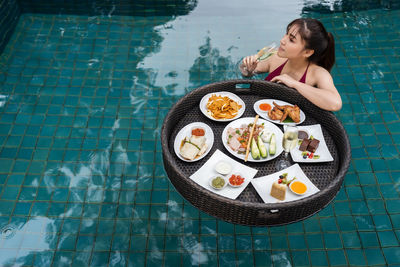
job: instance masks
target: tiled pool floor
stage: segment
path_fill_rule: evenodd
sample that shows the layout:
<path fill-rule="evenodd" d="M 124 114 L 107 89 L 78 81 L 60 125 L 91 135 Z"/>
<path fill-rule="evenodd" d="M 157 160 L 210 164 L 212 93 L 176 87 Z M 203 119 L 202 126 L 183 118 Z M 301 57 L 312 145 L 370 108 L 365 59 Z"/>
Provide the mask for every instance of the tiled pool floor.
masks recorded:
<path fill-rule="evenodd" d="M 226 46 L 226 38 L 235 31 L 232 27 L 215 35 L 199 38 L 192 32 L 195 25 L 178 19 L 172 23 L 168 17 L 96 17 L 26 14 L 21 17 L 14 35 L 0 58 L 0 261 L 0 265 L 7 266 L 195 266 L 345 266 L 349 265 L 372 266 L 400 265 L 400 152 L 400 53 L 400 10 L 374 10 L 355 13 L 316 15 L 336 37 L 337 63 L 332 72 L 344 103 L 342 110 L 336 113 L 347 129 L 351 142 L 353 159 L 340 193 L 328 207 L 307 220 L 282 227 L 260 228 L 229 224 L 200 212 L 180 196 L 169 183 L 162 165 L 160 139 L 159 135 L 164 116 L 175 102 L 187 92 L 203 84 L 237 77 L 236 64 L 241 57 L 262 46 L 266 41 L 262 35 L 251 35 L 251 41 L 243 45 Z M 283 24 L 274 37 L 279 38 L 284 29 Z M 205 17 L 200 19 L 204 25 L 211 22 Z"/>

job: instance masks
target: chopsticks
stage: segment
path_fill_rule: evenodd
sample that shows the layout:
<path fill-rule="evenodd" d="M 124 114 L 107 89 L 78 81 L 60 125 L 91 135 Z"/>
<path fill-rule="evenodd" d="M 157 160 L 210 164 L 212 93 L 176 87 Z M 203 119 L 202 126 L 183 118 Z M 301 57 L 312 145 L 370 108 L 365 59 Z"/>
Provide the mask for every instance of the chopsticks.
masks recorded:
<path fill-rule="evenodd" d="M 259 115 L 256 115 L 252 128 L 250 132 L 250 136 L 249 137 L 247 146 L 246 153 L 244 161 L 247 162 L 248 157 L 250 149 L 250 146 L 254 131 L 255 127 L 256 124 L 259 117 Z"/>

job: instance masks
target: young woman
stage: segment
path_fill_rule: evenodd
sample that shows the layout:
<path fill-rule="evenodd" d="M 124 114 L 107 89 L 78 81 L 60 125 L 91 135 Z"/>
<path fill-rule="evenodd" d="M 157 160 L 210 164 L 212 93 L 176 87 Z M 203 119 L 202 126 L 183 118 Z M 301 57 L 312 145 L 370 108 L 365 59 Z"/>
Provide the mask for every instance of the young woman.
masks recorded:
<path fill-rule="evenodd" d="M 325 110 L 336 111 L 341 109 L 342 105 L 341 98 L 334 84 L 330 71 L 335 61 L 335 56 L 334 39 L 331 33 L 328 33 L 321 22 L 315 19 L 305 18 L 301 18 L 293 21 L 288 25 L 286 33 L 281 40 L 279 49 L 277 53 L 262 61 L 258 61 L 258 55 L 248 56 L 243 59 L 243 65 L 250 74 L 268 72 L 269 74 L 264 80 L 275 82 L 282 83 L 295 89 L 306 98 L 317 106 Z"/>

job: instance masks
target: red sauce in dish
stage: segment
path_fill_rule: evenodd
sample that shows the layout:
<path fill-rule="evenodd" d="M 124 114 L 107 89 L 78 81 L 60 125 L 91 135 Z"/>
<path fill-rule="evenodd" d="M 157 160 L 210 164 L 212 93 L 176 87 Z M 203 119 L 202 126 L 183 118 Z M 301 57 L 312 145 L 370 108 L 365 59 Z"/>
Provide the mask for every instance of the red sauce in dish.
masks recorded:
<path fill-rule="evenodd" d="M 271 110 L 271 105 L 267 103 L 263 103 L 259 105 L 260 110 L 264 111 L 268 111 Z"/>
<path fill-rule="evenodd" d="M 244 181 L 245 179 L 239 175 L 235 175 L 233 174 L 229 179 L 230 184 L 236 186 L 237 186 L 241 185 Z"/>
<path fill-rule="evenodd" d="M 192 129 L 192 135 L 199 136 L 204 136 L 205 134 L 205 133 L 204 129 L 200 128 L 194 128 L 196 129 Z"/>

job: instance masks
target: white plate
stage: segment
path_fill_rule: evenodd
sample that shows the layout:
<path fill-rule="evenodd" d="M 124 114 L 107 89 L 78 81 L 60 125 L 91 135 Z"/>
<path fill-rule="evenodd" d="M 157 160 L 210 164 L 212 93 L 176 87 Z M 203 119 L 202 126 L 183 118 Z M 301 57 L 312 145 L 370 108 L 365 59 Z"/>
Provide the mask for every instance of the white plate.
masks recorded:
<path fill-rule="evenodd" d="M 299 146 L 298 142 L 297 145 L 290 153 L 290 154 L 294 162 L 310 163 L 314 163 L 325 162 L 333 161 L 333 158 L 329 151 L 329 150 L 324 139 L 323 133 L 320 124 L 314 124 L 316 125 L 302 126 L 297 126 L 298 130 L 305 130 L 308 132 L 309 136 L 312 135 L 312 136 L 320 141 L 319 145 L 317 149 L 314 154 L 314 155 L 318 155 L 321 157 L 318 159 L 309 159 L 308 156 L 305 160 L 302 155 L 302 151 L 299 150 Z"/>
<path fill-rule="evenodd" d="M 274 102 L 279 105 L 294 105 L 287 102 L 279 100 L 271 99 L 262 99 L 254 103 L 253 107 L 256 113 L 261 117 L 267 120 L 277 124 L 284 125 L 294 125 L 301 124 L 305 119 L 306 118 L 304 113 L 300 108 L 300 122 L 297 123 L 293 122 L 281 122 L 278 120 L 273 120 L 269 118 L 268 111 L 264 111 L 260 110 L 259 105 L 262 103 L 267 103 L 271 105 L 271 110 L 274 107 L 273 102 Z"/>
<path fill-rule="evenodd" d="M 214 141 L 214 135 L 212 130 L 207 124 L 200 122 L 195 122 L 187 125 L 179 131 L 175 139 L 174 144 L 174 150 L 177 156 L 182 160 L 188 162 L 194 162 L 199 160 L 209 153 L 213 145 Z M 188 160 L 182 157 L 179 152 L 182 140 L 186 137 L 191 137 L 191 130 L 196 127 L 202 127 L 205 131 L 205 135 L 207 147 L 207 149 L 205 153 L 199 157 L 194 159 L 195 160 Z"/>
<path fill-rule="evenodd" d="M 275 203 L 292 201 L 301 199 L 309 196 L 320 191 L 309 179 L 304 173 L 298 164 L 294 164 L 294 165 L 273 174 L 257 178 L 253 178 L 251 182 L 257 192 L 265 203 Z M 294 176 L 298 180 L 304 183 L 307 187 L 306 193 L 302 195 L 298 195 L 294 193 L 287 187 L 286 193 L 285 200 L 281 201 L 275 198 L 270 195 L 271 188 L 273 183 L 279 179 L 279 176 L 284 173 L 288 173 L 287 179 L 291 180 Z"/>
<path fill-rule="evenodd" d="M 245 110 L 245 104 L 243 100 L 239 97 L 233 93 L 224 91 L 220 91 L 220 92 L 209 93 L 202 98 L 200 102 L 200 109 L 201 111 L 204 115 L 212 120 L 217 121 L 231 121 L 236 119 L 242 116 Z M 242 106 L 239 110 L 237 115 L 233 118 L 229 119 L 216 119 L 212 117 L 212 116 L 208 114 L 206 106 L 210 97 L 214 94 L 218 96 L 218 95 L 223 96 L 221 97 L 227 96 L 238 103 Z"/>
<path fill-rule="evenodd" d="M 277 157 L 282 153 L 283 149 L 282 144 L 283 132 L 275 125 L 263 119 L 258 119 L 257 124 L 261 124 L 264 123 L 264 127 L 269 129 L 275 134 L 276 142 L 276 151 L 275 155 L 271 156 L 269 154 L 269 143 L 264 143 L 268 152 L 268 156 L 265 158 L 255 159 L 251 156 L 251 152 L 249 152 L 248 161 L 255 162 L 263 162 L 271 160 Z M 240 154 L 231 149 L 227 143 L 227 131 L 229 127 L 236 128 L 240 127 L 241 125 L 246 124 L 253 123 L 255 118 L 253 117 L 246 117 L 230 122 L 224 129 L 222 135 L 222 141 L 224 146 L 231 154 L 240 159 L 245 160 L 245 154 Z"/>
<path fill-rule="evenodd" d="M 249 167 L 234 160 L 217 149 L 211 157 L 207 161 L 204 165 L 189 177 L 191 179 L 198 184 L 204 188 L 213 192 L 219 195 L 232 199 L 236 199 L 240 194 L 246 187 L 257 173 L 257 170 Z M 209 178 L 219 175 L 215 169 L 215 164 L 220 161 L 225 161 L 232 165 L 232 169 L 231 173 L 239 173 L 246 174 L 244 184 L 240 187 L 236 188 L 228 186 L 220 190 L 215 189 L 209 185 Z"/>

